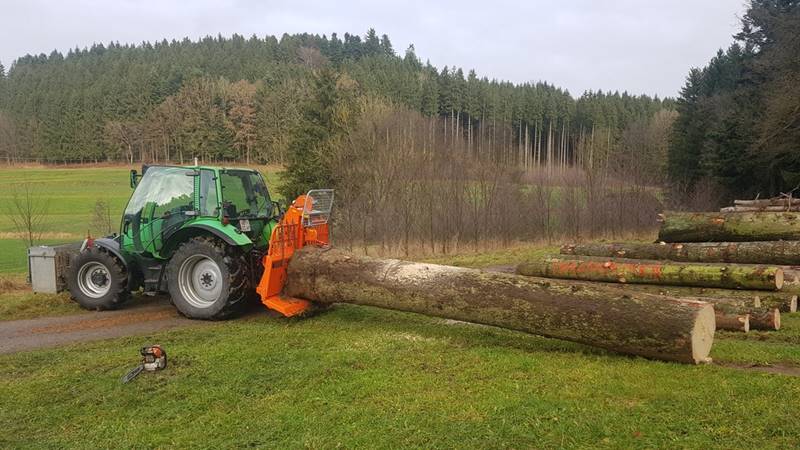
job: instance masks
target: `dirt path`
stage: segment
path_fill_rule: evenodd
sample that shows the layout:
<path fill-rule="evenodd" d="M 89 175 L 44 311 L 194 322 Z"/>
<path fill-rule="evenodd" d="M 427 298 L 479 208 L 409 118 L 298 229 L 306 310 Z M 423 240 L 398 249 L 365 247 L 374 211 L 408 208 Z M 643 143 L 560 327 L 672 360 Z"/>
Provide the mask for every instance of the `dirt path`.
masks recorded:
<path fill-rule="evenodd" d="M 117 337 L 150 333 L 187 326 L 200 326 L 210 323 L 203 321 L 195 321 L 184 318 L 177 313 L 166 297 L 142 304 L 132 303 L 125 308 L 117 311 L 96 312 L 56 317 L 0 322 L 0 354 L 52 347 L 77 342 L 84 342 Z"/>

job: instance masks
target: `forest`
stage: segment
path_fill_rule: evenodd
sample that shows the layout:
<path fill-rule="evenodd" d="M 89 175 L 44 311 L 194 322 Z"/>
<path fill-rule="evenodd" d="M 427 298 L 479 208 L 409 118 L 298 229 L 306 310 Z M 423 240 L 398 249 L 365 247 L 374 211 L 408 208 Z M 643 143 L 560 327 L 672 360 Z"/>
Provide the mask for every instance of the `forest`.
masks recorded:
<path fill-rule="evenodd" d="M 741 22 L 741 30 L 734 36 L 735 40 L 727 50 L 720 50 L 705 67 L 691 69 L 676 104 L 678 116 L 674 126 L 669 155 L 669 171 L 673 189 L 678 192 L 699 194 L 710 200 L 718 199 L 764 197 L 797 189 L 800 184 L 800 0 L 752 0 Z"/>
<path fill-rule="evenodd" d="M 369 30 L 366 35 L 322 36 L 305 34 L 246 38 L 238 35 L 135 45 L 97 44 L 87 48 L 18 58 L 3 77 L 0 116 L 3 137 L 0 157 L 8 161 L 36 160 L 45 162 L 130 161 L 180 161 L 196 156 L 208 161 L 234 161 L 283 164 L 294 132 L 301 126 L 302 110 L 314 95 L 316 73 L 323 69 L 336 71 L 340 87 L 345 86 L 353 96 L 380 98 L 396 108 L 407 108 L 425 117 L 443 118 L 443 133 L 467 138 L 472 150 L 509 163 L 573 165 L 586 156 L 579 153 L 582 141 L 594 141 L 599 150 L 593 158 L 602 161 L 609 142 L 617 143 L 628 126 L 644 126 L 658 112 L 673 106 L 656 98 L 619 93 L 587 92 L 576 100 L 566 91 L 545 82 L 514 84 L 478 76 L 473 70 L 465 74 L 461 68 L 436 68 L 419 60 L 412 45 L 401 56 L 395 52 L 388 36 Z"/>

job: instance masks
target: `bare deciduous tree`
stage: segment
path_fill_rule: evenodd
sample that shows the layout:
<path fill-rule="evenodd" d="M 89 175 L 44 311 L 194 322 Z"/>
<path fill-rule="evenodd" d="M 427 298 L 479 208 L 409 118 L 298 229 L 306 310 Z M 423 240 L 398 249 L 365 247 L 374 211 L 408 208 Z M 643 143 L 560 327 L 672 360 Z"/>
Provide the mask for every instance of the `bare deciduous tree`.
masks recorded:
<path fill-rule="evenodd" d="M 50 203 L 48 199 L 42 196 L 38 195 L 35 188 L 29 183 L 23 183 L 12 191 L 11 203 L 6 207 L 6 214 L 12 223 L 17 234 L 30 248 L 40 239 L 46 228 L 47 224 Z"/>
<path fill-rule="evenodd" d="M 95 203 L 93 213 L 91 225 L 94 231 L 107 235 L 113 233 L 113 225 L 110 207 L 107 201 L 97 199 Z"/>

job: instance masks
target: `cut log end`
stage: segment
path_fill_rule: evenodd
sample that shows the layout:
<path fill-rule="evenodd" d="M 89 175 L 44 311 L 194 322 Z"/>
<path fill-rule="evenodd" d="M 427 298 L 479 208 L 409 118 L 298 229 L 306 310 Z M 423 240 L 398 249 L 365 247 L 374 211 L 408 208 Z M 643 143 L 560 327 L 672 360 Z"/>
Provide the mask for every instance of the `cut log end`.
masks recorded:
<path fill-rule="evenodd" d="M 691 333 L 692 349 L 692 356 L 694 364 L 710 363 L 711 359 L 709 356 L 713 341 L 713 339 L 716 329 L 716 323 L 714 310 L 712 305 L 705 304 L 695 318 L 694 326 Z"/>
<path fill-rule="evenodd" d="M 722 330 L 742 332 L 746 333 L 750 331 L 750 314 L 731 314 L 723 312 L 724 311 L 715 310 L 716 329 Z"/>
<path fill-rule="evenodd" d="M 768 309 L 756 310 L 752 310 L 750 313 L 751 317 L 750 322 L 751 329 L 767 331 L 775 331 L 780 329 L 781 325 L 780 310 L 777 308 L 766 308 Z"/>
<path fill-rule="evenodd" d="M 776 290 L 781 290 L 784 284 L 784 273 L 782 269 L 779 269 L 775 271 L 775 280 Z"/>

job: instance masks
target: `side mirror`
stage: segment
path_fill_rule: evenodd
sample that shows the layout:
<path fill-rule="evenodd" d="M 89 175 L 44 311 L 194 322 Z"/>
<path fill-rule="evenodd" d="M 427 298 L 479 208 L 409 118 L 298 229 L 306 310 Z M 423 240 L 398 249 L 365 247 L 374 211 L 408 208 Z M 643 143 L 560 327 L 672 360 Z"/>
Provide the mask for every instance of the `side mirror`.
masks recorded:
<path fill-rule="evenodd" d="M 130 170 L 130 186 L 133 190 L 135 188 L 137 184 L 140 177 L 135 169 Z"/>
<path fill-rule="evenodd" d="M 283 215 L 284 211 L 279 202 L 273 200 L 271 201 L 272 205 L 273 217 L 280 217 Z"/>

